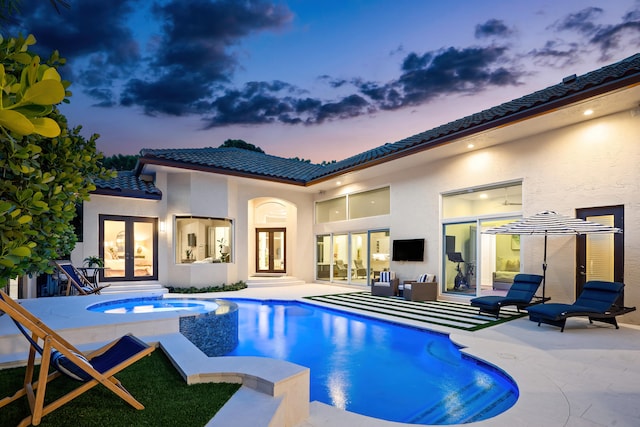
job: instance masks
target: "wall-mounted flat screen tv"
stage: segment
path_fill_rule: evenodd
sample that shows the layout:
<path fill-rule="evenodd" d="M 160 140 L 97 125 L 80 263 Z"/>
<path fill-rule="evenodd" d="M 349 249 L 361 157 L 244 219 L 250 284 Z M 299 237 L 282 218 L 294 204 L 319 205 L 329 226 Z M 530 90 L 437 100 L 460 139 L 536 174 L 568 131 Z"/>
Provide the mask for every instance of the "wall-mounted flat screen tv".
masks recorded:
<path fill-rule="evenodd" d="M 393 244 L 392 261 L 424 261 L 424 247 L 425 239 L 407 239 L 403 240 L 394 240 Z"/>

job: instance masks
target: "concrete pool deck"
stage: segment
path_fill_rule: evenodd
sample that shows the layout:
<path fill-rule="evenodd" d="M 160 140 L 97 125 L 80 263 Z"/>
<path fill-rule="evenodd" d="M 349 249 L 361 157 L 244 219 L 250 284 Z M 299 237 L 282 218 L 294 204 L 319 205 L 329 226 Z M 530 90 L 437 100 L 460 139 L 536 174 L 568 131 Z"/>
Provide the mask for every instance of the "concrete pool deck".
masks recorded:
<path fill-rule="evenodd" d="M 595 323 L 591 325 L 584 319 L 570 319 L 564 333 L 557 328 L 546 325 L 539 327 L 525 317 L 475 332 L 469 332 L 439 327 L 428 328 L 450 334 L 453 341 L 464 347 L 463 351 L 498 367 L 513 377 L 520 389 L 520 397 L 515 405 L 504 413 L 491 419 L 471 424 L 475 426 L 568 426 L 572 427 L 617 426 L 640 426 L 640 327 L 623 325 L 617 331 L 610 325 Z M 165 337 L 167 344 L 179 334 L 176 319 L 163 313 L 149 314 L 144 322 L 135 317 L 129 319 L 121 317 L 138 315 L 113 315 L 87 316 L 84 307 L 96 301 L 125 298 L 134 295 L 100 295 L 100 296 L 45 298 L 21 302 L 54 329 L 65 329 L 64 336 L 73 344 L 108 341 L 125 333 L 135 327 L 135 334 L 154 343 Z M 249 408 L 269 406 L 269 399 L 276 401 L 286 399 L 286 394 L 269 396 L 261 406 L 255 402 L 263 400 L 266 383 L 243 387 L 212 421 L 210 425 L 256 426 L 292 425 L 282 413 L 272 418 L 257 411 L 245 411 Z M 184 295 L 184 297 L 273 299 L 296 300 L 306 296 L 354 291 L 353 287 L 317 284 L 294 286 L 249 288 L 240 291 L 225 293 Z M 294 424 L 299 427 L 358 426 L 409 426 L 405 424 L 374 419 L 347 412 L 318 402 L 312 402 L 302 420 Z M 224 366 L 210 376 L 217 381 L 227 371 L 250 371 L 244 377 L 228 375 L 234 381 L 245 381 L 272 376 L 276 385 L 278 376 L 287 375 L 304 380 L 304 368 L 286 362 L 269 364 L 246 358 L 238 358 L 237 364 L 225 357 Z M 6 342 L 2 344 L 1 337 L 17 333 L 8 316 L 0 316 L 0 366 L 8 366 L 21 350 Z M 385 316 L 376 317 L 418 327 L 425 327 L 413 321 Z M 189 349 L 179 357 L 192 358 L 197 350 Z M 247 412 L 254 412 L 257 417 L 246 417 Z"/>

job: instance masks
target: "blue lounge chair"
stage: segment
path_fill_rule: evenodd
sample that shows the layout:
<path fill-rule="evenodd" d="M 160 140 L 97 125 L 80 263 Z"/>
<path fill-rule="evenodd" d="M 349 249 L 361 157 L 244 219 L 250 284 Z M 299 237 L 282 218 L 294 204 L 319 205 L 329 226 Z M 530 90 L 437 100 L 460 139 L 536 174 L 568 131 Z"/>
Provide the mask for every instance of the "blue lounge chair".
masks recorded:
<path fill-rule="evenodd" d="M 577 300 L 572 304 L 564 304 L 556 303 L 540 305 L 535 307 L 531 307 L 528 311 L 529 315 L 531 321 L 538 322 L 538 327 L 542 323 L 560 327 L 563 333 L 567 318 L 572 317 L 588 317 L 590 322 L 598 321 L 614 325 L 617 330 L 618 328 L 616 317 L 636 310 L 636 307 L 620 307 L 615 304 L 617 300 L 621 295 L 624 288 L 624 284 L 618 282 L 596 281 L 590 281 L 584 284 L 583 290 Z"/>
<path fill-rule="evenodd" d="M 75 293 L 81 295 L 100 294 L 101 290 L 111 285 L 108 284 L 104 285 L 98 285 L 90 281 L 68 261 L 54 261 L 56 266 L 68 279 L 66 294 L 67 296 L 71 294 L 72 288 Z"/>
<path fill-rule="evenodd" d="M 471 299 L 470 304 L 475 307 L 479 308 L 480 313 L 484 312 L 495 315 L 498 319 L 501 307 L 510 306 L 516 306 L 518 310 L 546 301 L 548 298 L 543 299 L 534 297 L 542 281 L 543 276 L 530 274 L 518 274 L 514 277 L 514 281 L 506 296 L 483 296 Z"/>
<path fill-rule="evenodd" d="M 155 347 L 148 345 L 132 335 L 126 335 L 111 343 L 85 356 L 77 349 L 48 327 L 39 319 L 15 301 L 0 289 L 0 310 L 6 313 L 14 322 L 20 331 L 30 343 L 30 348 L 23 386 L 11 396 L 0 399 L 0 409 L 26 395 L 31 412 L 18 426 L 38 425 L 43 417 L 63 405 L 99 384 L 103 385 L 136 409 L 141 410 L 145 407 L 131 395 L 114 375 L 154 351 Z M 78 387 L 52 401 L 44 398 L 46 390 L 51 387 L 50 382 L 62 374 L 82 383 Z M 34 379 L 37 352 L 40 358 L 40 372 Z M 54 370 L 49 373 L 50 367 Z"/>

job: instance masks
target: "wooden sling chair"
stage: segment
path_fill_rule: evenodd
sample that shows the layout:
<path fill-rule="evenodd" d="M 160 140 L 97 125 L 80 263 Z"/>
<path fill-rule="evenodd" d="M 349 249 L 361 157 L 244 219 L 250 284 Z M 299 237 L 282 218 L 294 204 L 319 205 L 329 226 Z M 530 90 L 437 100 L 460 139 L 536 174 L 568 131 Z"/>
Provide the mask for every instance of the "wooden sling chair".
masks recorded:
<path fill-rule="evenodd" d="M 39 425 L 42 418 L 100 383 L 136 409 L 141 410 L 145 407 L 131 395 L 114 375 L 154 351 L 155 347 L 148 345 L 132 335 L 126 335 L 85 356 L 77 349 L 48 327 L 40 320 L 7 295 L 4 291 L 0 290 L 0 311 L 4 311 L 14 322 L 30 343 L 30 348 L 23 386 L 12 396 L 0 399 L 0 408 L 27 395 L 31 414 L 21 421 L 18 426 Z M 45 392 L 49 383 L 63 374 L 81 383 L 78 387 L 52 402 L 45 403 Z M 34 382 L 36 352 L 40 354 L 40 371 Z M 55 369 L 49 374 L 50 367 Z"/>
<path fill-rule="evenodd" d="M 54 261 L 54 263 L 59 270 L 68 278 L 68 283 L 66 291 L 67 297 L 70 293 L 72 288 L 80 295 L 100 294 L 101 290 L 111 285 L 108 284 L 97 286 L 97 284 L 90 281 L 68 261 Z"/>

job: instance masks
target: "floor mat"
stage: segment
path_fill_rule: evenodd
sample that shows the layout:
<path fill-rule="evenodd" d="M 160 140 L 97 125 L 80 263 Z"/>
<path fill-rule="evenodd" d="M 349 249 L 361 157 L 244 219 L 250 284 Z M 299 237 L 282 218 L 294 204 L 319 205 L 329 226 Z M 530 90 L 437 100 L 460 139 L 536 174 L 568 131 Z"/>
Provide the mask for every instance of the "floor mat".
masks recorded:
<path fill-rule="evenodd" d="M 511 320 L 525 316 L 527 313 L 519 313 L 516 308 L 504 308 L 500 310 L 500 316 L 497 320 L 493 315 L 478 314 L 478 309 L 467 304 L 462 303 L 439 301 L 407 301 L 402 298 L 371 295 L 368 291 L 351 293 L 305 297 L 308 299 L 345 308 L 350 308 L 412 320 L 469 331 L 475 331 Z"/>

